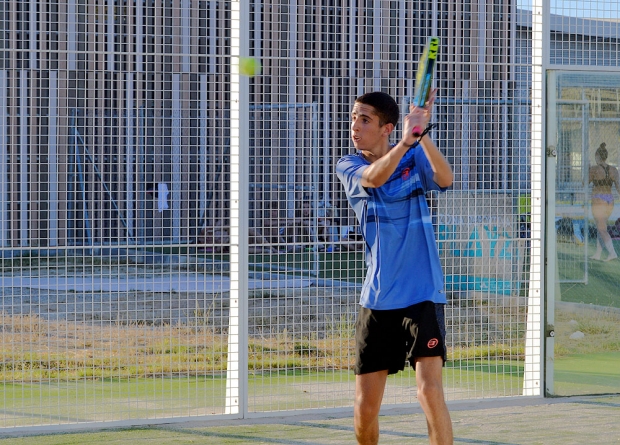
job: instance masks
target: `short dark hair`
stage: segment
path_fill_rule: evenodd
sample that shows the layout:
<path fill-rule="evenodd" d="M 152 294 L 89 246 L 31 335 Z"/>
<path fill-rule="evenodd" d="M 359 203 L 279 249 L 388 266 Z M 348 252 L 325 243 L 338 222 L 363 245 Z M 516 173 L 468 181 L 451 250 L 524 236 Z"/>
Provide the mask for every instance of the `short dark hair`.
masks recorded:
<path fill-rule="evenodd" d="M 606 148 L 606 143 L 602 142 L 599 147 L 596 151 L 596 154 L 600 157 L 602 161 L 606 161 L 606 160 L 608 156 L 608 152 Z"/>
<path fill-rule="evenodd" d="M 395 126 L 397 125 L 399 118 L 399 109 L 397 103 L 389 94 L 378 91 L 374 92 L 366 93 L 356 98 L 355 102 L 371 106 L 375 109 L 376 113 L 379 118 L 379 124 L 384 125 L 391 122 Z"/>

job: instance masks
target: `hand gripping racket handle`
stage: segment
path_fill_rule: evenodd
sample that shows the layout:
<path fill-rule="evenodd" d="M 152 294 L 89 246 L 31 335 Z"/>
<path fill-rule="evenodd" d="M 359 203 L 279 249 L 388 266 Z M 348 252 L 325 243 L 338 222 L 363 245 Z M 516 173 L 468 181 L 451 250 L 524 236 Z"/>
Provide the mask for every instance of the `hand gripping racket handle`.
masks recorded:
<path fill-rule="evenodd" d="M 430 94 L 440 40 L 438 37 L 430 37 L 418 63 L 418 70 L 416 76 L 416 91 L 413 100 L 414 105 L 423 108 L 426 104 Z M 417 139 L 424 135 L 424 129 L 416 125 L 411 132 Z"/>
<path fill-rule="evenodd" d="M 417 126 L 413 128 L 412 134 L 420 140 L 422 137 L 429 133 L 432 129 L 437 127 L 437 124 L 435 124 L 429 123 L 426 128 L 422 130 Z M 417 134 L 416 131 L 420 131 Z"/>

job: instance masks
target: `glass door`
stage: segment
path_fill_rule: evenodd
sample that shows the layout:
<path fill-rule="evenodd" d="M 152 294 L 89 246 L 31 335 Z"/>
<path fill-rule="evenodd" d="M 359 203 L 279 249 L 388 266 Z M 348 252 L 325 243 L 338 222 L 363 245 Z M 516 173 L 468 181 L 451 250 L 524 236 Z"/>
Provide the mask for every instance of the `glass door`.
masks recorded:
<path fill-rule="evenodd" d="M 620 188 L 618 170 L 620 163 L 620 75 L 615 73 L 573 72 L 548 72 L 547 145 L 547 214 L 546 359 L 546 394 L 559 396 L 620 392 L 620 260 L 615 256 L 620 255 Z"/>

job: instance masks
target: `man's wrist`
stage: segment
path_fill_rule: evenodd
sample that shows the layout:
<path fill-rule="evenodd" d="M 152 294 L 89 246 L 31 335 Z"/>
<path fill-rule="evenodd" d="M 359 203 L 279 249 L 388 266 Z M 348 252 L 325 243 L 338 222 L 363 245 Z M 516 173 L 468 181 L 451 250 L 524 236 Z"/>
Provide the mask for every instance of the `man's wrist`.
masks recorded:
<path fill-rule="evenodd" d="M 418 143 L 420 143 L 425 136 L 434 128 L 437 127 L 437 124 L 429 123 L 428 124 L 421 134 L 420 135 L 417 140 Z"/>

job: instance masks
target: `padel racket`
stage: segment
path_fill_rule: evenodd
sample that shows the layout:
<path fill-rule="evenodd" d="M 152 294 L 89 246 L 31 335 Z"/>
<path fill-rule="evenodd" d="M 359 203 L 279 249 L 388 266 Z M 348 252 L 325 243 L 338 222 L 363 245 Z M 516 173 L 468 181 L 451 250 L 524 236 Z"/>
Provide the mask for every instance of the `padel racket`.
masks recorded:
<path fill-rule="evenodd" d="M 435 70 L 436 62 L 440 41 L 439 37 L 430 37 L 419 61 L 415 85 L 415 92 L 413 100 L 413 105 L 420 107 L 424 107 L 429 97 Z M 419 138 L 424 129 L 416 126 L 413 130 L 413 135 Z"/>

